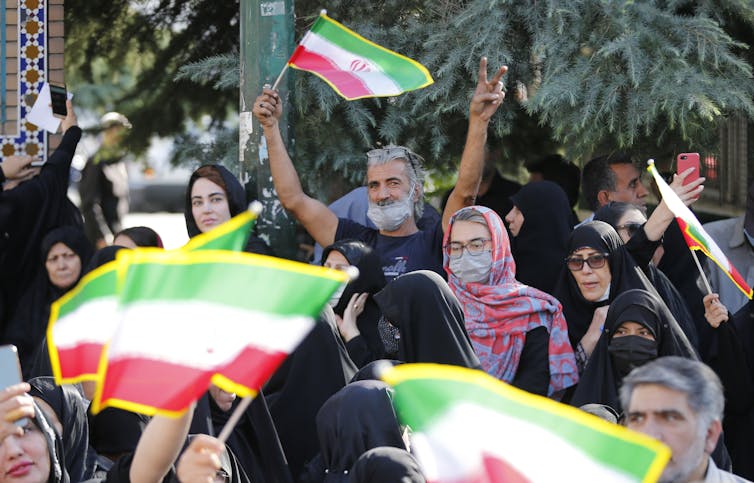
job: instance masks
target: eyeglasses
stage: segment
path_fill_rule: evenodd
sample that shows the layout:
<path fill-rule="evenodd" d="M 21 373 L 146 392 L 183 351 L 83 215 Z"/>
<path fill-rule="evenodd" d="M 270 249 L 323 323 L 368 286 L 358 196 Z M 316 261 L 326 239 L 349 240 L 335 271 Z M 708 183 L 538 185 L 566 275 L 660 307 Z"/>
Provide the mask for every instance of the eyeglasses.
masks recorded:
<path fill-rule="evenodd" d="M 631 222 L 633 223 L 626 223 L 622 225 L 617 225 L 615 230 L 620 230 L 625 229 L 629 236 L 629 238 L 633 237 L 639 230 L 643 225 L 643 223 Z"/>
<path fill-rule="evenodd" d="M 487 244 L 492 239 L 476 238 L 465 243 L 457 242 L 452 242 L 444 247 L 448 255 L 452 259 L 457 259 L 462 257 L 464 249 L 472 256 L 477 256 L 484 252 Z"/>
<path fill-rule="evenodd" d="M 575 257 L 569 257 L 565 259 L 567 267 L 572 271 L 578 271 L 582 270 L 585 262 L 588 264 L 591 269 L 596 269 L 604 267 L 609 256 L 609 254 L 605 253 L 591 255 L 587 258 Z"/>

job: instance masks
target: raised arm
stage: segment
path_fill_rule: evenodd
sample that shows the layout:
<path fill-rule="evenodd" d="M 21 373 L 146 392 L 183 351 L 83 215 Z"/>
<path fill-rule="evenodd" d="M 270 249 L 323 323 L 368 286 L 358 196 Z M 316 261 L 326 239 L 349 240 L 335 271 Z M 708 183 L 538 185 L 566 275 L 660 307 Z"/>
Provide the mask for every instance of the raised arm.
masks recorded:
<path fill-rule="evenodd" d="M 506 66 L 500 67 L 491 80 L 487 79 L 487 60 L 484 56 L 480 61 L 477 85 L 472 97 L 469 114 L 469 125 L 466 142 L 460 163 L 457 182 L 447 201 L 442 220 L 444 230 L 446 229 L 450 218 L 457 210 L 474 204 L 481 180 L 483 170 L 488 127 L 490 119 L 504 100 L 505 94 L 502 90 L 502 76 L 508 71 Z"/>
<path fill-rule="evenodd" d="M 184 414 L 177 418 L 157 415 L 152 418 L 145 428 L 138 442 L 129 471 L 130 481 L 146 483 L 160 483 L 168 473 L 184 445 L 194 413 L 194 404 Z"/>
<path fill-rule="evenodd" d="M 303 191 L 299 177 L 285 147 L 279 127 L 279 120 L 282 113 L 282 102 L 277 91 L 264 87 L 262 94 L 256 98 L 253 108 L 253 113 L 262 126 L 267 145 L 273 182 L 281 203 L 285 209 L 293 213 L 294 217 L 301 223 L 316 242 L 323 246 L 327 246 L 333 243 L 338 224 L 338 218 L 325 204 L 309 196 Z"/>
<path fill-rule="evenodd" d="M 674 214 L 669 209 L 664 200 L 662 200 L 655 209 L 645 224 L 644 229 L 648 239 L 651 241 L 656 241 L 660 239 L 674 218 Z M 679 174 L 674 174 L 673 180 L 670 186 L 684 203 L 688 206 L 697 200 L 704 188 L 703 184 L 706 178 L 701 177 L 684 186 L 682 181 L 694 170 L 691 168 Z"/>

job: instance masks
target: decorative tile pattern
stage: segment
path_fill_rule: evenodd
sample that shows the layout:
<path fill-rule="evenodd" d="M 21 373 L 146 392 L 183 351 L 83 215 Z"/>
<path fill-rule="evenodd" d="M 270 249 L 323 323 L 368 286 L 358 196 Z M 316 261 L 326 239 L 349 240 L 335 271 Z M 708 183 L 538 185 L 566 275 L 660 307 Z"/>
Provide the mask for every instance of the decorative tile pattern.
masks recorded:
<path fill-rule="evenodd" d="M 33 105 L 41 88 L 47 77 L 46 46 L 47 42 L 46 31 L 46 17 L 45 2 L 41 0 L 19 0 L 18 5 L 18 94 L 19 98 L 18 129 L 18 136 L 0 136 L 0 150 L 3 156 L 18 154 L 26 154 L 34 156 L 42 156 L 47 150 L 47 136 L 43 130 L 25 120 L 27 113 Z"/>

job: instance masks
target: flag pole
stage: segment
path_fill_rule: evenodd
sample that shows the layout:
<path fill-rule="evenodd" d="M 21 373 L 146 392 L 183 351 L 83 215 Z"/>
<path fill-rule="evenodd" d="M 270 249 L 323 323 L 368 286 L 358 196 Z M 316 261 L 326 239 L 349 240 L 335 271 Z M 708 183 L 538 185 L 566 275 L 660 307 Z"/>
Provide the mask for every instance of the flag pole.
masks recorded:
<path fill-rule="evenodd" d="M 711 286 L 703 270 L 699 261 L 695 250 L 690 250 L 696 265 L 698 269 L 709 295 L 713 293 Z"/>
<path fill-rule="evenodd" d="M 217 438 L 220 442 L 224 444 L 241 417 L 253 400 L 253 396 L 245 396 L 236 408 L 224 426 L 221 432 Z"/>
<path fill-rule="evenodd" d="M 286 63 L 277 78 L 272 87 L 272 90 L 277 90 L 278 87 L 284 75 L 288 68 L 288 64 Z"/>

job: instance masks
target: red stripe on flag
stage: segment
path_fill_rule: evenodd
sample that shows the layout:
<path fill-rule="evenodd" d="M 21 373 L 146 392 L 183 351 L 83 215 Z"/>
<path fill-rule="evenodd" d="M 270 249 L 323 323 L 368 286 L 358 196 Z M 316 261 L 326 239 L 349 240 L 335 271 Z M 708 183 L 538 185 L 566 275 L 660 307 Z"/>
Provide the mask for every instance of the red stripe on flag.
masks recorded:
<path fill-rule="evenodd" d="M 166 411 L 179 412 L 184 410 L 208 389 L 212 376 L 218 373 L 239 384 L 257 391 L 288 354 L 277 352 L 268 352 L 252 347 L 248 347 L 229 363 L 209 369 L 191 367 L 161 360 L 141 358 L 123 358 L 109 361 L 100 399 L 102 406 L 106 405 L 108 400 L 117 400 Z"/>
<path fill-rule="evenodd" d="M 72 379 L 85 374 L 89 374 L 94 375 L 98 373 L 98 368 L 103 348 L 103 345 L 99 343 L 80 343 L 77 346 L 63 349 L 58 349 L 58 356 L 60 365 L 61 377 L 65 379 Z"/>
<path fill-rule="evenodd" d="M 360 78 L 347 71 L 343 70 L 325 57 L 306 49 L 303 45 L 299 45 L 295 50 L 289 61 L 289 65 L 293 66 L 299 69 L 312 72 L 321 76 L 331 83 L 341 94 L 347 98 L 356 98 L 371 95 L 372 91 L 366 86 Z"/>
<path fill-rule="evenodd" d="M 460 478 L 450 478 L 441 476 L 436 479 L 427 479 L 427 483 L 531 483 L 531 480 L 525 476 L 518 470 L 502 459 L 498 456 L 482 452 L 482 466 L 481 470 L 477 470 L 473 473 Z"/>

